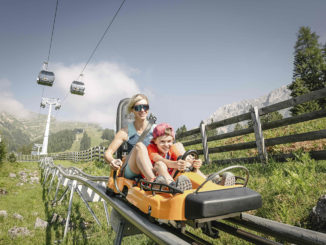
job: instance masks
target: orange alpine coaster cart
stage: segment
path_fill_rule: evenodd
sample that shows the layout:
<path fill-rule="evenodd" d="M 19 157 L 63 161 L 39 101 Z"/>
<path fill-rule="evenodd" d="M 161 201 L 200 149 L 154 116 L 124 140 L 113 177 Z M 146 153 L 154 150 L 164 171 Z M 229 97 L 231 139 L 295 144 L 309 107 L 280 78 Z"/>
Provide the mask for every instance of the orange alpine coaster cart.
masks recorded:
<path fill-rule="evenodd" d="M 198 223 L 202 223 L 214 220 L 237 216 L 242 212 L 261 208 L 262 202 L 260 194 L 246 187 L 249 177 L 249 172 L 244 166 L 230 166 L 216 173 L 209 175 L 206 179 L 192 171 L 177 173 L 175 179 L 182 174 L 187 176 L 192 181 L 192 189 L 184 191 L 184 192 L 172 186 L 147 181 L 143 179 L 130 180 L 123 177 L 120 171 L 111 171 L 110 177 L 107 186 L 107 193 L 111 195 L 119 194 L 128 202 L 150 217 L 162 223 L 168 223 L 175 226 L 181 222 L 195 222 L 198 228 Z M 214 178 L 219 177 L 222 173 L 231 170 L 239 169 L 245 173 L 245 177 L 235 176 L 236 181 L 235 185 L 227 186 L 211 182 Z M 124 99 L 119 103 L 117 117 L 117 131 L 121 128 L 126 126 L 128 120 L 125 108 L 130 99 Z M 184 159 L 191 153 L 194 157 L 198 157 L 195 151 L 190 150 L 186 152 L 182 157 Z M 118 157 L 122 158 L 124 148 L 122 145 L 117 153 Z"/>

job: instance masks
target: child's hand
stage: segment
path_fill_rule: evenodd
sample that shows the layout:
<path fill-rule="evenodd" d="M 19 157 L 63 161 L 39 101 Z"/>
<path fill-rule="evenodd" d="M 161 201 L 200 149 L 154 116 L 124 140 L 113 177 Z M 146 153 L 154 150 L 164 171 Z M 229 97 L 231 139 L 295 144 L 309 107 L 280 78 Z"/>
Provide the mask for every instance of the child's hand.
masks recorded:
<path fill-rule="evenodd" d="M 187 162 L 183 160 L 178 160 L 177 163 L 177 169 L 180 171 L 184 171 L 187 165 Z"/>

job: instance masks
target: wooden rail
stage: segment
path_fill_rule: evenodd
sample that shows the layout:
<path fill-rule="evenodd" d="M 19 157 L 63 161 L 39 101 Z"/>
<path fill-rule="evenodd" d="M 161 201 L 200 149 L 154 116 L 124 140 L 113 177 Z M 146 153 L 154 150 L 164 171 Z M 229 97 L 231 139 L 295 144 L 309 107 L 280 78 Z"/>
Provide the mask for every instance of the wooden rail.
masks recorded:
<path fill-rule="evenodd" d="M 178 141 L 191 137 L 196 138 L 182 143 L 186 146 L 192 146 L 198 144 L 202 144 L 203 148 L 197 152 L 200 154 L 204 154 L 205 162 L 209 162 L 208 154 L 250 149 L 257 148 L 259 154 L 255 157 L 247 158 L 229 159 L 212 161 L 222 163 L 246 161 L 247 162 L 259 161 L 265 163 L 267 162 L 267 152 L 266 147 L 269 147 L 282 144 L 322 139 L 326 138 L 326 130 L 316 131 L 279 137 L 264 139 L 263 130 L 267 130 L 302 122 L 322 118 L 326 116 L 326 109 L 303 114 L 280 120 L 265 123 L 261 123 L 260 117 L 269 113 L 284 109 L 314 100 L 326 98 L 326 88 L 322 89 L 281 102 L 261 108 L 253 107 L 246 113 L 209 124 L 205 125 L 201 123 L 200 127 L 181 133 L 177 138 Z M 234 144 L 208 148 L 207 143 L 229 138 L 246 135 L 251 133 L 255 133 L 255 141 Z M 218 128 L 241 122 L 251 120 L 253 126 L 247 128 L 212 136 L 207 137 L 207 132 Z M 320 154 L 315 153 L 311 156 L 318 156 L 318 159 L 326 159 L 326 155 L 324 151 L 321 151 Z M 278 159 L 284 159 L 281 154 L 276 156 L 269 156 Z"/>
<path fill-rule="evenodd" d="M 210 163 L 209 154 L 257 148 L 259 154 L 255 157 L 219 160 L 212 161 L 215 163 L 240 162 L 249 162 L 258 161 L 266 163 L 268 158 L 266 147 L 289 143 L 322 139 L 326 138 L 326 130 L 316 131 L 279 137 L 268 139 L 264 139 L 263 131 L 307 121 L 326 117 L 326 109 L 303 114 L 275 121 L 265 123 L 261 123 L 260 117 L 269 113 L 284 109 L 314 100 L 326 98 L 326 88 L 322 89 L 281 102 L 261 108 L 253 107 L 246 113 L 209 124 L 205 124 L 201 122 L 200 127 L 181 133 L 177 138 L 178 141 L 191 136 L 193 139 L 182 143 L 186 146 L 190 146 L 202 144 L 202 148 L 197 152 L 204 155 L 205 163 Z M 47 154 L 55 160 L 86 161 L 104 161 L 104 154 L 105 148 L 101 146 L 97 146 L 81 152 L 68 152 Z M 214 142 L 233 137 L 245 135 L 255 133 L 255 141 L 221 146 L 210 148 L 208 146 L 208 142 Z M 214 129 L 249 120 L 251 120 L 253 126 L 247 128 L 221 134 L 210 136 L 207 132 Z M 39 160 L 39 156 L 23 155 L 17 155 L 18 161 L 35 161 Z M 320 154 L 314 153 L 311 157 L 318 156 L 318 159 L 326 159 L 326 155 L 323 150 Z M 268 156 L 277 159 L 285 159 L 281 154 L 276 156 Z"/>
<path fill-rule="evenodd" d="M 76 152 L 71 152 L 55 153 L 51 153 L 45 156 L 43 155 L 41 156 L 21 155 L 16 155 L 17 159 L 18 162 L 31 161 L 37 161 L 42 157 L 46 157 L 46 156 L 51 157 L 55 160 L 67 160 L 75 162 L 92 161 L 104 161 L 104 153 L 106 149 L 105 147 L 100 146 L 96 146 L 84 151 Z"/>

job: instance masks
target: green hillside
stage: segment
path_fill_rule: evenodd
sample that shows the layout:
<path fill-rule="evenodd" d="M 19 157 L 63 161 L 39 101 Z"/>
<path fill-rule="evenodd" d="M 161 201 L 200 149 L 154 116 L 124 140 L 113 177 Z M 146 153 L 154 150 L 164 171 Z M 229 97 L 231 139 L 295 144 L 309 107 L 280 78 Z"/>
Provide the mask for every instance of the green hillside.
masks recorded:
<path fill-rule="evenodd" d="M 47 117 L 46 115 L 31 113 L 29 117 L 22 119 L 9 114 L 5 112 L 0 112 L 0 133 L 1 137 L 6 143 L 8 152 L 13 151 L 20 152 L 22 148 L 27 146 L 31 147 L 34 143 L 42 143 L 44 134 Z M 67 130 L 81 129 L 85 131 L 91 139 L 91 147 L 96 146 L 102 144 L 106 141 L 101 138 L 103 131 L 102 127 L 99 125 L 94 123 L 90 123 L 66 121 L 59 121 L 53 117 L 51 119 L 50 132 L 49 143 L 51 140 L 51 136 L 62 131 Z M 80 139 L 82 136 L 82 134 L 77 134 L 77 136 L 73 143 L 71 148 L 67 151 L 79 151 L 80 147 Z"/>

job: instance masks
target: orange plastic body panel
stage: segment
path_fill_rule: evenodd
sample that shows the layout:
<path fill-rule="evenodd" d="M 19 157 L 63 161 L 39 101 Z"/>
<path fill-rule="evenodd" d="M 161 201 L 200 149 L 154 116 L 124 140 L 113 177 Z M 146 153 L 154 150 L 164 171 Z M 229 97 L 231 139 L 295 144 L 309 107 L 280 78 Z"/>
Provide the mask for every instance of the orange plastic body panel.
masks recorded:
<path fill-rule="evenodd" d="M 152 217 L 158 219 L 181 221 L 186 220 L 185 215 L 185 199 L 188 194 L 195 192 L 199 185 L 205 181 L 203 177 L 193 172 L 187 172 L 182 175 L 185 175 L 192 181 L 193 189 L 185 191 L 183 194 L 176 194 L 174 195 L 166 193 L 153 193 L 150 191 L 145 191 L 140 189 L 139 185 L 135 185 L 135 181 L 127 179 L 123 177 L 117 177 L 117 184 L 120 191 L 127 187 L 128 189 L 128 193 L 126 199 L 144 213 L 148 214 Z M 201 188 L 199 192 L 210 191 L 232 188 L 240 187 L 242 185 L 227 186 L 223 186 L 212 183 L 214 182 L 209 181 Z M 116 189 L 114 183 L 113 176 L 112 173 L 108 183 L 108 188 L 112 189 L 115 193 L 119 193 Z"/>

